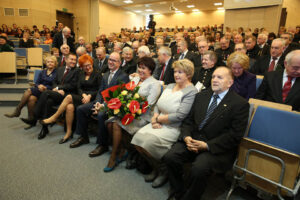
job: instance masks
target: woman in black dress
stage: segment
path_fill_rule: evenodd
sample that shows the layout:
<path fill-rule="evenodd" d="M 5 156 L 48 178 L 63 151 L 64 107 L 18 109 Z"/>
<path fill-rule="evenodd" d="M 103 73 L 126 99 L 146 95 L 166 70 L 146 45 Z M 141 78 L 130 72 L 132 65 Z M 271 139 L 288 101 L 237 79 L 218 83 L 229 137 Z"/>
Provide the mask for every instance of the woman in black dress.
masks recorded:
<path fill-rule="evenodd" d="M 79 105 L 91 102 L 95 99 L 96 95 L 100 85 L 102 76 L 98 71 L 93 69 L 93 60 L 90 56 L 85 54 L 81 56 L 78 60 L 79 64 L 83 71 L 80 73 L 78 83 L 78 94 L 70 94 L 66 96 L 55 114 L 48 118 L 42 121 L 42 124 L 49 124 L 54 123 L 61 114 L 66 110 L 66 122 L 67 130 L 65 136 L 58 142 L 61 144 L 67 142 L 72 136 L 72 124 L 74 120 L 74 112 Z"/>
<path fill-rule="evenodd" d="M 45 58 L 46 64 L 46 69 L 40 72 L 40 73 L 34 87 L 27 89 L 24 93 L 19 104 L 18 105 L 15 109 L 13 113 L 9 114 L 5 114 L 5 116 L 11 118 L 20 116 L 22 108 L 27 104 L 28 110 L 28 120 L 33 119 L 33 112 L 35 104 L 41 93 L 46 90 L 51 90 L 52 88 L 52 83 L 56 76 L 56 74 L 57 60 L 55 56 L 49 56 Z M 29 126 L 31 127 L 25 128 L 27 129 L 32 127 L 33 125 Z M 23 118 L 20 119 L 24 120 Z"/>

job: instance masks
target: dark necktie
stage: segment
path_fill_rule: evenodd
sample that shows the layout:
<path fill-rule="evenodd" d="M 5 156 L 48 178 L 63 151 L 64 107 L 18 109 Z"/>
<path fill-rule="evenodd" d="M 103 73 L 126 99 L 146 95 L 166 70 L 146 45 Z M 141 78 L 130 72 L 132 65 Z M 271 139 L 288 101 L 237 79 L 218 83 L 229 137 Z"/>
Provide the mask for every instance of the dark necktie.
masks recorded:
<path fill-rule="evenodd" d="M 217 99 L 220 97 L 216 94 L 214 95 L 213 96 L 213 100 L 208 109 L 204 119 L 200 124 L 199 126 L 199 130 L 201 130 L 203 128 L 210 116 L 213 112 L 217 106 Z"/>
<path fill-rule="evenodd" d="M 113 73 L 111 71 L 108 78 L 108 85 L 109 85 L 113 77 Z"/>
<path fill-rule="evenodd" d="M 101 68 L 103 63 L 100 59 L 99 62 L 99 71 Z"/>
<path fill-rule="evenodd" d="M 63 65 L 65 58 L 63 55 L 61 62 L 61 66 L 63 66 Z"/>
<path fill-rule="evenodd" d="M 163 80 L 165 69 L 165 65 L 164 65 L 159 79 L 161 82 Z"/>
<path fill-rule="evenodd" d="M 284 103 L 286 99 L 291 88 L 292 84 L 292 77 L 290 76 L 288 76 L 288 79 L 285 83 L 282 90 L 282 100 Z"/>
<path fill-rule="evenodd" d="M 179 58 L 179 60 L 185 59 L 184 58 L 184 53 L 182 53 Z"/>
<path fill-rule="evenodd" d="M 270 71 L 274 71 L 275 66 L 275 62 L 277 58 L 275 57 L 273 57 L 268 69 L 269 73 Z"/>
<path fill-rule="evenodd" d="M 67 69 L 66 67 L 66 69 L 63 76 L 62 81 L 61 85 L 62 84 L 64 84 L 64 81 L 66 77 L 70 70 L 69 66 Z"/>

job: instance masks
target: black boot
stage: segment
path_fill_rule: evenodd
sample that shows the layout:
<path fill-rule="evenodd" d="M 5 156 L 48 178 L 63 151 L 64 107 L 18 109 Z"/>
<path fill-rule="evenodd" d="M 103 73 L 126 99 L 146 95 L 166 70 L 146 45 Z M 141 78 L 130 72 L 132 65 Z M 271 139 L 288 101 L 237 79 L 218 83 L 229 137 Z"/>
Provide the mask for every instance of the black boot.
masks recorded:
<path fill-rule="evenodd" d="M 40 140 L 46 137 L 46 136 L 49 132 L 48 127 L 43 125 L 43 126 L 38 136 L 39 141 Z"/>

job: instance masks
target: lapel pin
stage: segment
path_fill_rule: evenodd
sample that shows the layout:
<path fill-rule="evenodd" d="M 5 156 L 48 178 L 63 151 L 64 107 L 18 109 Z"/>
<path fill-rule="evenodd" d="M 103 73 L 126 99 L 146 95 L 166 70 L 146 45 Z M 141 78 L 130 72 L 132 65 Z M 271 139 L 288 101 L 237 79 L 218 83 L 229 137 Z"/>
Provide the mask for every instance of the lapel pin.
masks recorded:
<path fill-rule="evenodd" d="M 225 107 L 228 105 L 226 104 L 222 105 Z"/>

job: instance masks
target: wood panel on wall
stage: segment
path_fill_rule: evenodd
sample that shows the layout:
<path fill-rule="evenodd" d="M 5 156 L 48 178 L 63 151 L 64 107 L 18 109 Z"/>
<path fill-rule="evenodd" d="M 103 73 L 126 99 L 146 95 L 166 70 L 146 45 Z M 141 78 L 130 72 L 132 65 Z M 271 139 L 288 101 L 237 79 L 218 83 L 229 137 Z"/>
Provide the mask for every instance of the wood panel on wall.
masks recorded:
<path fill-rule="evenodd" d="M 180 27 L 184 25 L 185 27 L 186 28 L 191 26 L 192 27 L 201 26 L 212 25 L 216 24 L 219 25 L 224 23 L 224 11 L 203 11 L 199 12 L 184 13 L 172 14 L 168 14 L 156 15 L 155 14 L 154 19 L 156 22 L 156 28 L 162 27 L 164 28 L 169 27 L 173 27 L 177 26 Z"/>
<path fill-rule="evenodd" d="M 299 13 L 300 5 L 300 0 L 284 0 L 283 3 L 283 8 L 287 8 L 287 12 L 286 27 L 297 27 L 295 26 L 300 25 L 299 18 L 300 20 L 300 11 Z"/>
<path fill-rule="evenodd" d="M 274 6 L 255 8 L 238 9 L 226 10 L 225 13 L 225 19 L 224 26 L 236 29 L 239 27 L 250 28 L 253 30 L 255 28 L 261 28 L 263 27 L 267 29 L 267 31 L 276 33 L 278 30 L 280 19 L 282 5 L 277 5 L 279 6 Z"/>
<path fill-rule="evenodd" d="M 99 34 L 102 33 L 108 34 L 114 32 L 120 32 L 121 27 L 122 28 L 133 28 L 133 26 L 139 27 L 143 27 L 145 24 L 145 17 L 141 15 L 131 12 L 128 11 L 118 7 L 99 1 Z"/>

